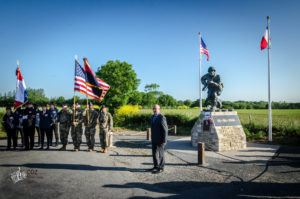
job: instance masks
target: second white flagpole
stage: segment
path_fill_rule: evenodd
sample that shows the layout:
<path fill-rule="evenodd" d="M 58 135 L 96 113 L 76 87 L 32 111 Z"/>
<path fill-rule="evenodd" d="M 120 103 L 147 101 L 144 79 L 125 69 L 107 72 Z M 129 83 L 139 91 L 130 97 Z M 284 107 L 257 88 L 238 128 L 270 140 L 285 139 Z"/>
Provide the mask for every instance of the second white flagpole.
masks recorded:
<path fill-rule="evenodd" d="M 270 55 L 270 17 L 268 16 L 267 15 L 268 32 L 268 105 L 269 125 L 268 139 L 271 143 L 272 141 L 272 109 L 271 92 L 271 72 Z"/>
<path fill-rule="evenodd" d="M 199 33 L 199 99 L 200 113 L 201 115 L 202 107 L 202 90 L 201 75 L 202 68 L 201 63 L 201 57 L 202 59 L 201 54 L 201 34 L 199 31 L 198 35 Z"/>

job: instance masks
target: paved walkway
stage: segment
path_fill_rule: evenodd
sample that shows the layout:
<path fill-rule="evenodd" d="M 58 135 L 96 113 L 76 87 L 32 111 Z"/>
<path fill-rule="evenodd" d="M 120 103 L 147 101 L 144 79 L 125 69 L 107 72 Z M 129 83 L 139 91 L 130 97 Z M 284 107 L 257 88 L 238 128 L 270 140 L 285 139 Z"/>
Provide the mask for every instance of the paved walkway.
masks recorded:
<path fill-rule="evenodd" d="M 151 145 L 149 141 L 145 140 L 146 136 L 144 132 L 138 133 L 119 133 L 114 135 L 114 147 L 110 148 L 109 153 L 105 154 L 94 152 L 85 152 L 86 146 L 84 135 L 82 151 L 78 152 L 72 152 L 71 139 L 68 147 L 68 151 L 62 152 L 53 147 L 50 151 L 36 149 L 32 151 L 5 151 L 6 140 L 0 140 L 0 198 L 300 198 L 300 148 L 282 147 L 267 145 L 249 144 L 246 150 L 235 152 L 234 151 L 218 153 L 206 150 L 206 164 L 201 166 L 197 165 L 197 153 L 196 148 L 191 147 L 189 137 L 169 136 L 169 141 L 166 148 L 166 171 L 160 174 L 153 174 L 147 170 L 152 167 Z M 14 184 L 10 174 L 19 170 L 27 174 L 26 178 Z M 97 133 L 96 142 L 99 146 L 99 138 Z"/>

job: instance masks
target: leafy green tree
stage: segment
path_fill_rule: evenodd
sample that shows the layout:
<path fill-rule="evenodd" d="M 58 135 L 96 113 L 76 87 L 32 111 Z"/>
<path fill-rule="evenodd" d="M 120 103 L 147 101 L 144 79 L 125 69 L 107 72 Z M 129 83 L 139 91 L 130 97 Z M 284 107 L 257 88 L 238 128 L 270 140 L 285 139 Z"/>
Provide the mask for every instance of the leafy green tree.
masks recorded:
<path fill-rule="evenodd" d="M 181 100 L 178 100 L 177 102 L 177 106 L 183 106 L 184 104 L 185 103 Z"/>
<path fill-rule="evenodd" d="M 145 92 L 146 92 L 149 93 L 147 92 L 157 91 L 158 90 L 160 86 L 157 84 L 153 83 L 151 84 L 146 84 L 145 87 Z"/>
<path fill-rule="evenodd" d="M 145 93 L 136 91 L 133 91 L 130 95 L 128 102 L 128 104 L 135 105 L 141 105 L 142 103 L 143 95 L 144 97 Z"/>
<path fill-rule="evenodd" d="M 153 105 L 157 103 L 157 99 L 153 93 L 147 93 L 143 96 L 142 101 L 142 106 L 148 107 L 152 107 Z"/>
<path fill-rule="evenodd" d="M 158 104 L 160 104 L 162 106 L 174 107 L 176 105 L 176 101 L 171 95 L 165 94 L 163 95 L 161 95 L 158 99 Z"/>
<path fill-rule="evenodd" d="M 188 99 L 183 102 L 184 104 L 185 105 L 189 107 L 194 103 L 190 100 Z"/>
<path fill-rule="evenodd" d="M 28 101 L 34 104 L 35 103 L 41 105 L 45 103 L 49 103 L 49 100 L 45 95 L 44 89 L 36 89 L 28 88 Z"/>
<path fill-rule="evenodd" d="M 112 112 L 116 109 L 123 105 L 127 104 L 129 98 L 131 93 L 136 90 L 140 82 L 136 74 L 131 65 L 126 62 L 121 62 L 118 60 L 114 61 L 110 60 L 106 64 L 97 69 L 96 76 L 109 84 L 110 88 L 103 101 L 104 104 L 109 107 Z"/>
<path fill-rule="evenodd" d="M 146 84 L 145 87 L 145 92 L 148 93 L 153 93 L 157 99 L 159 97 L 164 94 L 162 93 L 164 92 L 158 91 L 158 90 L 160 86 L 157 84 L 154 83 L 150 84 Z"/>

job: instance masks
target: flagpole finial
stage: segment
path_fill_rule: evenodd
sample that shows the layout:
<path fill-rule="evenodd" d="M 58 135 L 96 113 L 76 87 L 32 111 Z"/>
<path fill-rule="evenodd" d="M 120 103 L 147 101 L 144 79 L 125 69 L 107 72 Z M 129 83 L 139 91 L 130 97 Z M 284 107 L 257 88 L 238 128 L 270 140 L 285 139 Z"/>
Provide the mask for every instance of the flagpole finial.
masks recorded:
<path fill-rule="evenodd" d="M 199 35 L 202 33 L 198 32 Z"/>
<path fill-rule="evenodd" d="M 19 60 L 17 60 L 17 65 L 19 68 Z"/>
<path fill-rule="evenodd" d="M 267 16 L 267 19 L 270 19 L 270 16 Z"/>
<path fill-rule="evenodd" d="M 79 59 L 78 58 L 77 54 L 76 56 L 75 54 L 75 60 Z"/>

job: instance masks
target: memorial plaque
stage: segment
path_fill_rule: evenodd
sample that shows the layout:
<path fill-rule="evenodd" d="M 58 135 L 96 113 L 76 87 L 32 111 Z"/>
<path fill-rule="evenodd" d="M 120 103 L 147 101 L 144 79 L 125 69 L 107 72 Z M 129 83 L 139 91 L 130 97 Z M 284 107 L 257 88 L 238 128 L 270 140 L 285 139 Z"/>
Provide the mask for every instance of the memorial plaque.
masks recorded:
<path fill-rule="evenodd" d="M 214 125 L 217 126 L 234 126 L 241 125 L 240 121 L 237 115 L 214 115 L 212 116 L 214 123 Z"/>

